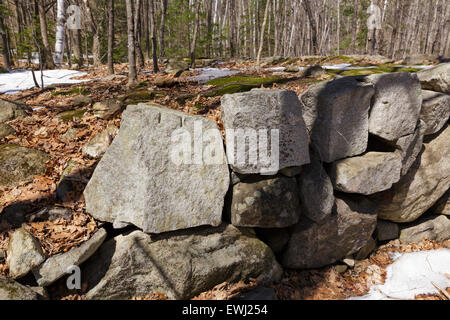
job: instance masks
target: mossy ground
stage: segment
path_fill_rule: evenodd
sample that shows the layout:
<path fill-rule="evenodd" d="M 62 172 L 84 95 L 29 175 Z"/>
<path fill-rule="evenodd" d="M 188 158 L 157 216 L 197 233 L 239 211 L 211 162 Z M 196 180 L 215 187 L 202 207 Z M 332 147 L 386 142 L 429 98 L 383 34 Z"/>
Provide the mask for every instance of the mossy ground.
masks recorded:
<path fill-rule="evenodd" d="M 403 67 L 384 65 L 385 66 L 381 65 L 382 66 L 377 66 L 374 68 L 361 69 L 353 70 L 327 70 L 328 73 L 332 75 L 349 76 L 356 76 L 376 74 L 384 73 L 405 72 L 416 72 L 421 70 L 417 68 Z"/>
<path fill-rule="evenodd" d="M 79 87 L 68 90 L 56 91 L 51 93 L 51 96 L 60 96 L 77 95 L 85 95 L 89 94 L 89 91 L 84 87 Z"/>
<path fill-rule="evenodd" d="M 274 77 L 266 77 L 244 76 L 229 76 L 231 77 L 218 78 L 207 82 L 206 85 L 212 85 L 218 87 L 217 90 L 211 91 L 204 95 L 207 97 L 223 96 L 221 95 L 248 91 L 254 88 L 257 88 L 263 86 L 269 86 L 275 83 L 285 82 L 286 80 L 282 78 Z"/>
<path fill-rule="evenodd" d="M 78 110 L 73 110 L 65 111 L 59 114 L 59 116 L 64 122 L 73 121 L 74 118 L 82 118 L 86 111 L 87 110 L 81 109 L 76 109 Z"/>

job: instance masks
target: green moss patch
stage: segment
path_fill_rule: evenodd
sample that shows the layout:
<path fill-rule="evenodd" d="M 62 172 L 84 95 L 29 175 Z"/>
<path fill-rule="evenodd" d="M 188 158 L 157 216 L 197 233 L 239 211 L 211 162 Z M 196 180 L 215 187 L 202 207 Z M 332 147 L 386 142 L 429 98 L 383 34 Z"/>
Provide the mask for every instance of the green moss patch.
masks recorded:
<path fill-rule="evenodd" d="M 77 95 L 85 95 L 89 94 L 89 91 L 83 87 L 79 87 L 68 90 L 56 91 L 51 93 L 52 96 L 60 96 Z"/>
<path fill-rule="evenodd" d="M 81 109 L 77 109 L 79 110 L 73 110 L 65 111 L 61 113 L 58 115 L 64 122 L 73 121 L 74 118 L 82 118 L 86 111 L 87 110 Z"/>
<path fill-rule="evenodd" d="M 213 85 L 219 87 L 215 90 L 213 90 L 205 94 L 206 97 L 210 97 L 221 96 L 225 94 L 233 94 L 233 93 L 249 91 L 249 90 L 263 86 L 265 87 L 270 86 L 275 83 L 279 83 L 287 81 L 286 79 L 275 77 L 265 77 L 243 76 L 231 76 L 229 77 L 219 78 L 207 82 L 206 85 Z"/>
<path fill-rule="evenodd" d="M 379 66 L 375 68 L 360 69 L 354 70 L 327 70 L 328 73 L 333 75 L 348 76 L 358 76 L 376 74 L 384 73 L 405 72 L 411 72 L 411 73 L 419 71 L 421 69 L 405 67 L 391 66 Z"/>

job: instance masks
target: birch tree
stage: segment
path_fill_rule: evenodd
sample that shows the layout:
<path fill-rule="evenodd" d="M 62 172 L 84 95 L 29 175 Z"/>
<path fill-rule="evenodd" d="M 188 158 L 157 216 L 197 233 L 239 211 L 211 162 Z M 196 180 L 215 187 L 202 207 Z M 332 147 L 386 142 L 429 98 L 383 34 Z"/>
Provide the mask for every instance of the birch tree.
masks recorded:
<path fill-rule="evenodd" d="M 66 19 L 65 10 L 64 0 L 57 0 L 57 17 L 56 26 L 55 47 L 54 62 L 56 66 L 60 67 L 63 63 L 63 59 L 65 39 L 65 23 Z"/>

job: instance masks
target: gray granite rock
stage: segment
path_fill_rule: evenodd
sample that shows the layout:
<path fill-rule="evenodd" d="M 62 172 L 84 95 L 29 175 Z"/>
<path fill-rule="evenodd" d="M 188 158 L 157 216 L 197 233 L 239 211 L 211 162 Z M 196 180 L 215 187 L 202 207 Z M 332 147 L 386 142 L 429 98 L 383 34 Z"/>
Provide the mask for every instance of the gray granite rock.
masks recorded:
<path fill-rule="evenodd" d="M 44 173 L 46 169 L 45 164 L 49 159 L 49 156 L 45 153 L 41 151 L 16 145 L 8 144 L 0 145 L 0 185 L 7 186 L 12 186 L 20 184 L 21 182 L 25 182 L 31 179 L 36 175 Z"/>
<path fill-rule="evenodd" d="M 311 153 L 311 164 L 305 165 L 300 176 L 297 177 L 300 193 L 300 201 L 302 214 L 314 221 L 319 223 L 329 216 L 331 215 L 335 201 L 333 186 L 331 181 L 321 162 L 315 153 Z"/>
<path fill-rule="evenodd" d="M 86 210 L 98 220 L 116 223 L 133 224 L 149 233 L 158 233 L 204 225 L 218 226 L 221 222 L 225 195 L 230 185 L 230 178 L 221 136 L 216 124 L 210 119 L 186 114 L 155 105 L 140 104 L 136 106 L 128 106 L 122 116 L 121 130 L 97 166 L 84 192 L 86 203 Z M 184 157 L 177 158 L 181 149 Z M 197 150 L 192 158 L 191 149 Z"/>
<path fill-rule="evenodd" d="M 9 270 L 9 275 L 14 279 L 20 278 L 24 276 L 34 268 L 45 262 L 45 256 L 42 251 L 40 244 L 34 237 L 23 228 L 19 228 L 11 235 L 7 252 L 7 263 Z"/>
<path fill-rule="evenodd" d="M 278 176 L 250 182 L 241 182 L 233 186 L 231 209 L 231 221 L 233 225 L 244 227 L 282 228 L 297 224 L 300 213 L 299 192 L 295 178 L 290 178 L 282 176 Z"/>
<path fill-rule="evenodd" d="M 16 131 L 10 126 L 8 124 L 0 123 L 0 139 L 9 135 L 15 134 Z"/>
<path fill-rule="evenodd" d="M 424 148 L 409 171 L 391 189 L 372 196 L 371 199 L 380 205 L 378 214 L 381 219 L 396 222 L 411 222 L 418 218 L 435 204 L 447 191 L 450 187 L 450 127 L 446 126 L 439 134 L 429 141 L 424 144 Z"/>
<path fill-rule="evenodd" d="M 387 190 L 391 188 L 393 184 L 399 181 L 402 165 L 402 159 L 397 153 L 381 152 L 369 152 L 364 155 L 340 160 L 333 163 L 330 172 L 330 177 L 335 189 L 341 191 L 349 193 L 355 193 L 368 195 Z"/>
<path fill-rule="evenodd" d="M 125 235 L 120 235 L 104 243 L 96 254 L 87 261 L 83 268 L 83 274 L 90 286 L 86 298 L 91 299 L 127 299 L 137 296 L 144 296 L 151 293 L 161 292 L 173 299 L 188 299 L 223 282 L 236 282 L 251 278 L 260 278 L 263 284 L 280 280 L 282 273 L 281 267 L 276 261 L 272 252 L 264 243 L 257 239 L 251 231 L 247 229 L 240 230 L 231 225 L 222 225 L 217 228 L 201 228 L 179 231 L 154 237 L 139 231 L 135 231 Z"/>
<path fill-rule="evenodd" d="M 0 99 L 0 123 L 2 123 L 27 115 L 27 113 L 32 112 L 32 109 L 25 104 L 12 102 L 6 100 Z"/>
<path fill-rule="evenodd" d="M 49 258 L 41 265 L 35 268 L 33 272 L 39 286 L 48 286 L 65 275 L 67 275 L 67 270 L 73 266 L 79 266 L 97 251 L 97 250 L 106 238 L 107 234 L 104 229 L 99 229 L 90 239 L 83 243 L 78 247 L 70 249 L 69 251 L 61 254 L 55 255 Z"/>
<path fill-rule="evenodd" d="M 93 158 L 99 158 L 106 152 L 118 130 L 116 126 L 110 124 L 107 128 L 92 138 L 87 144 L 82 147 L 82 153 L 89 156 Z"/>
<path fill-rule="evenodd" d="M 444 215 L 434 216 L 430 218 L 422 219 L 415 221 L 412 225 L 402 228 L 400 232 L 400 239 L 402 242 L 413 243 L 421 242 L 419 241 L 426 239 L 431 240 L 435 240 L 439 242 L 444 241 L 450 239 L 450 219 Z"/>
<path fill-rule="evenodd" d="M 414 133 L 405 136 L 400 138 L 394 142 L 390 143 L 398 150 L 396 152 L 401 156 L 402 160 L 402 164 L 401 175 L 405 175 L 409 170 L 419 154 L 423 147 L 423 141 L 424 135 L 426 128 L 426 124 L 421 120 L 420 120 Z"/>
<path fill-rule="evenodd" d="M 450 116 L 450 95 L 432 91 L 422 90 L 423 102 L 421 111 L 420 115 L 420 119 L 424 121 L 426 125 L 425 135 L 428 135 L 436 133 L 446 124 Z"/>
<path fill-rule="evenodd" d="M 433 213 L 438 214 L 442 214 L 450 216 L 450 188 L 436 203 L 433 207 L 432 210 Z"/>
<path fill-rule="evenodd" d="M 240 93 L 223 96 L 221 101 L 222 113 L 226 136 L 227 154 L 231 168 L 237 172 L 245 174 L 254 174 L 258 173 L 275 175 L 279 170 L 287 167 L 300 166 L 309 163 L 309 141 L 302 115 L 302 109 L 297 96 L 293 91 L 279 90 L 254 89 L 249 92 Z M 266 147 L 261 146 L 262 141 L 267 141 Z M 246 142 L 247 133 L 250 141 Z M 278 141 L 275 140 L 278 135 Z"/>
<path fill-rule="evenodd" d="M 423 89 L 436 91 L 448 94 L 450 94 L 450 63 L 444 63 L 432 68 L 419 71 L 417 74 Z"/>
<path fill-rule="evenodd" d="M 368 118 L 371 99 L 374 93 L 374 89 L 373 85 L 360 82 L 351 76 L 331 81 L 319 83 L 312 86 L 300 96 L 303 107 L 303 115 L 307 129 L 311 138 L 311 142 L 319 152 L 320 159 L 325 162 L 329 162 L 364 153 L 367 149 L 369 125 Z"/>
<path fill-rule="evenodd" d="M 0 275 L 0 300 L 39 300 L 43 298 L 36 292 L 30 288 L 19 283 L 9 278 Z"/>
<path fill-rule="evenodd" d="M 336 198 L 336 208 L 334 214 L 326 219 L 323 223 L 319 224 L 303 217 L 293 230 L 292 235 L 286 249 L 283 254 L 281 263 L 284 267 L 297 269 L 312 268 L 319 268 L 336 262 L 356 252 L 366 245 L 375 229 L 377 220 L 376 207 L 369 201 L 362 197 L 357 196 L 352 198 Z"/>
<path fill-rule="evenodd" d="M 369 132 L 386 140 L 393 141 L 398 139 L 403 136 L 414 133 L 419 117 L 422 104 L 422 97 L 420 84 L 416 74 L 404 72 L 399 73 L 379 74 L 374 74 L 366 77 L 365 80 L 375 86 L 375 93 L 372 108 L 371 106 L 369 121 Z"/>
<path fill-rule="evenodd" d="M 99 118 L 104 119 L 110 119 L 114 117 L 121 109 L 121 103 L 118 101 L 114 99 L 107 99 L 107 100 L 95 103 L 93 106 L 94 115 Z"/>

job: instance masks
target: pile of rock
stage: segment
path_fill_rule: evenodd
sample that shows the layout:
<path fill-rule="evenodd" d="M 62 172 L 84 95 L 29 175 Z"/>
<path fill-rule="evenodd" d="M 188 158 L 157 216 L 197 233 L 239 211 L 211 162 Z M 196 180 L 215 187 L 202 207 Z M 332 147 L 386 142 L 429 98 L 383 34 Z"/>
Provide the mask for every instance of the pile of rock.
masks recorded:
<path fill-rule="evenodd" d="M 419 241 L 425 237 L 441 241 L 450 238 L 449 201 L 450 175 L 450 99 L 448 95 L 448 64 L 418 74 L 402 73 L 342 78 L 313 85 L 299 97 L 293 91 L 255 89 L 250 92 L 226 95 L 222 99 L 222 118 L 225 132 L 224 139 L 215 122 L 207 118 L 185 114 L 153 104 L 129 105 L 123 113 L 120 131 L 103 156 L 85 190 L 86 209 L 95 219 L 112 224 L 120 235 L 108 238 L 103 228 L 80 247 L 63 254 L 46 259 L 31 235 L 21 228 L 15 231 L 7 253 L 11 276 L 16 279 L 32 271 L 40 286 L 48 286 L 63 276 L 70 266 L 79 265 L 88 284 L 87 299 L 126 299 L 159 291 L 174 299 L 189 298 L 224 281 L 232 282 L 254 278 L 268 284 L 281 278 L 283 268 L 316 268 L 342 261 L 365 258 L 376 248 L 376 242 L 399 238 L 405 241 Z M 0 277 L 0 296 L 9 296 L 3 287 L 12 285 Z M 26 288 L 18 287 L 16 291 L 25 297 L 36 297 Z"/>

